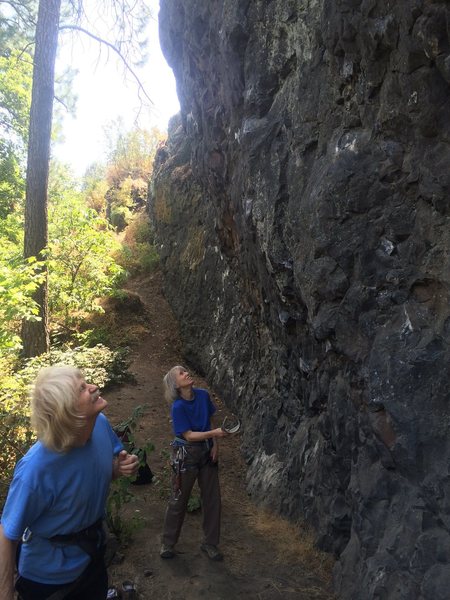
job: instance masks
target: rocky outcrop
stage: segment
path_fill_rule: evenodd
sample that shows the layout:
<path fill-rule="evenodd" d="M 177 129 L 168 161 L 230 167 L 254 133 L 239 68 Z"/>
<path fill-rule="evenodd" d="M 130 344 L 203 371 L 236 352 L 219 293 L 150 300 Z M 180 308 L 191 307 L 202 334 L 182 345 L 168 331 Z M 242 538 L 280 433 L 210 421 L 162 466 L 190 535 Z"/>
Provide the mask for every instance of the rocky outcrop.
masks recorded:
<path fill-rule="evenodd" d="M 160 26 L 163 50 L 176 76 L 182 115 L 172 121 L 169 142 L 158 154 L 151 202 L 166 278 L 166 293 L 181 324 L 187 359 L 201 370 L 243 422 L 243 450 L 248 461 L 248 488 L 255 498 L 292 519 L 305 518 L 316 528 L 318 545 L 336 555 L 335 586 L 340 599 L 445 600 L 450 591 L 450 411 L 448 387 L 450 364 L 449 251 L 450 179 L 450 55 L 448 2 L 428 0 L 246 0 L 161 0 Z"/>

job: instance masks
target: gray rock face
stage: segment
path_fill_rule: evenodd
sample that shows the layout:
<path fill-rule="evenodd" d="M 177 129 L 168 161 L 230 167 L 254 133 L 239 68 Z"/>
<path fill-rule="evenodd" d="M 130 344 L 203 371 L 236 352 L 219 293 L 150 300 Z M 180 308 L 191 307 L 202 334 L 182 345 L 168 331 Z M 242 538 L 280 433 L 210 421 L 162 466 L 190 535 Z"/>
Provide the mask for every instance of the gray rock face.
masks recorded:
<path fill-rule="evenodd" d="M 166 276 L 166 293 L 181 324 L 187 358 L 208 378 L 243 422 L 243 450 L 248 461 L 248 487 L 255 499 L 293 519 L 304 518 L 315 526 L 319 546 L 336 555 L 335 584 L 338 597 L 355 600 L 436 600 L 450 595 L 450 407 L 449 403 L 450 339 L 450 218 L 450 9 L 447 2 L 427 0 L 161 0 L 161 35 L 163 50 L 175 72 L 182 111 L 172 122 L 169 143 L 158 153 L 151 203 Z"/>

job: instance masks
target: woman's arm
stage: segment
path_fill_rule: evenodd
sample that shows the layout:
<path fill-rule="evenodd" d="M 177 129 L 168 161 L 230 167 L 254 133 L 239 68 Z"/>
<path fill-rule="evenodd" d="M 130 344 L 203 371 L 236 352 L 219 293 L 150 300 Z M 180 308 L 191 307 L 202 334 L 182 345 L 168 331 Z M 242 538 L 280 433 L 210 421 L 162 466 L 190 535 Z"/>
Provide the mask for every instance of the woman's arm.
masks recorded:
<path fill-rule="evenodd" d="M 190 430 L 183 432 L 183 436 L 186 441 L 190 442 L 203 441 L 211 438 L 215 439 L 216 438 L 220 438 L 225 437 L 229 435 L 220 428 L 217 428 L 212 430 L 204 432 L 195 432 Z"/>
<path fill-rule="evenodd" d="M 13 600 L 14 596 L 14 582 L 15 560 L 16 550 L 18 542 L 8 539 L 4 534 L 2 526 L 0 524 L 0 600 Z"/>

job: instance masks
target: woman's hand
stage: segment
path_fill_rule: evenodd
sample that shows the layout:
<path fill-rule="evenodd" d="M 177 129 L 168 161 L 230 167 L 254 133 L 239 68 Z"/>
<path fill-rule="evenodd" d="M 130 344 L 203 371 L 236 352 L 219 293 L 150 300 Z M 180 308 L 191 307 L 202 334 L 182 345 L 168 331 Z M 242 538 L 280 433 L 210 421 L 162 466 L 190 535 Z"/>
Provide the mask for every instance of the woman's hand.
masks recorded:
<path fill-rule="evenodd" d="M 220 427 L 211 431 L 211 437 L 217 438 L 221 438 L 225 437 L 229 435 L 230 434 L 226 432 Z"/>
<path fill-rule="evenodd" d="M 133 454 L 129 454 L 123 449 L 115 459 L 113 465 L 113 478 L 116 478 L 120 476 L 132 476 L 136 474 L 139 466 L 139 458 Z"/>
<path fill-rule="evenodd" d="M 217 443 L 215 441 L 210 451 L 210 454 L 211 460 L 213 463 L 217 463 L 219 455 L 219 447 Z"/>

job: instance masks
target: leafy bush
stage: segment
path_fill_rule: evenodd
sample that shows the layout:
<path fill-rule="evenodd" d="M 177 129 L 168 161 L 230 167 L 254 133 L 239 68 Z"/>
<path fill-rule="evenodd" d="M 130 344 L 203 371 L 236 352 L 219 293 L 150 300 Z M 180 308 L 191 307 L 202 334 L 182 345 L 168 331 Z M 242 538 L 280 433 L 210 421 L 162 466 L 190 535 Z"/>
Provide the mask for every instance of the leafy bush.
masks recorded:
<path fill-rule="evenodd" d="M 87 347 L 91 347 L 95 346 L 99 344 L 108 346 L 115 345 L 113 342 L 111 328 L 105 325 L 103 326 L 97 326 L 94 328 L 89 328 L 82 331 L 74 334 L 73 337 L 77 342 L 83 346 Z M 123 343 L 123 338 L 121 338 L 121 343 Z"/>
<path fill-rule="evenodd" d="M 131 519 L 123 519 L 123 509 L 126 504 L 133 501 L 135 497 L 131 488 L 133 482 L 133 478 L 127 477 L 121 477 L 112 482 L 107 504 L 107 516 L 106 518 L 109 530 L 117 537 L 122 544 L 126 543 L 132 535 L 133 531 L 140 527 L 142 523 L 142 518 L 135 516 Z M 148 453 L 154 450 L 154 446 L 150 441 L 146 441 L 143 445 L 139 446 L 135 437 L 135 433 L 138 424 L 144 413 L 144 406 L 137 406 L 130 417 L 117 425 L 114 428 L 119 437 L 123 437 L 124 446 L 127 452 L 136 454 L 140 461 L 142 468 L 146 463 L 146 458 Z"/>
<path fill-rule="evenodd" d="M 106 220 L 101 217 L 93 210 L 87 208 L 78 194 L 63 190 L 60 194 L 54 193 L 50 214 L 48 256 L 49 280 L 49 309 L 53 320 L 60 320 L 66 328 L 78 323 L 87 313 L 98 312 L 102 310 L 97 302 L 98 298 L 109 294 L 115 287 L 123 271 L 111 256 L 118 245 Z"/>
<path fill-rule="evenodd" d="M 147 213 L 145 211 L 141 211 L 136 214 L 134 219 L 130 224 L 125 233 L 125 241 L 138 243 L 139 244 L 146 244 L 153 245 L 155 241 L 155 232 Z"/>
<path fill-rule="evenodd" d="M 23 456 L 33 442 L 34 437 L 29 425 L 29 405 L 27 395 L 28 386 L 24 386 L 21 380 L 17 381 L 11 372 L 1 376 L 0 383 L 0 509 L 3 504 L 16 462 Z M 1 361 L 2 373 L 9 367 L 5 361 Z"/>
<path fill-rule="evenodd" d="M 154 232 L 146 212 L 142 210 L 133 218 L 125 230 L 124 237 L 120 250 L 116 252 L 115 257 L 117 263 L 131 275 L 136 275 L 142 273 L 149 273 L 156 267 L 159 261 L 158 253 L 154 244 Z"/>
<path fill-rule="evenodd" d="M 126 206 L 115 206 L 111 209 L 110 216 L 110 221 L 113 227 L 114 227 L 119 231 L 123 231 L 130 221 L 132 217 L 131 210 Z"/>
<path fill-rule="evenodd" d="M 101 389 L 112 383 L 119 383 L 127 380 L 130 376 L 128 369 L 128 348 L 120 348 L 114 351 L 103 345 L 99 344 L 90 348 L 83 347 L 69 348 L 54 348 L 48 353 L 27 360 L 23 369 L 14 376 L 24 382 L 25 386 L 29 386 L 36 376 L 39 370 L 43 367 L 51 365 L 63 364 L 77 367 L 81 369 L 87 381 L 96 383 Z"/>
<path fill-rule="evenodd" d="M 22 250 L 23 228 L 22 220 L 20 214 L 11 214 L 4 218 L 0 218 L 0 358 L 16 353 L 21 347 L 20 330 L 22 319 L 37 319 L 38 307 L 32 297 L 33 293 L 44 278 L 41 272 L 42 264 L 33 258 L 24 259 Z"/>

